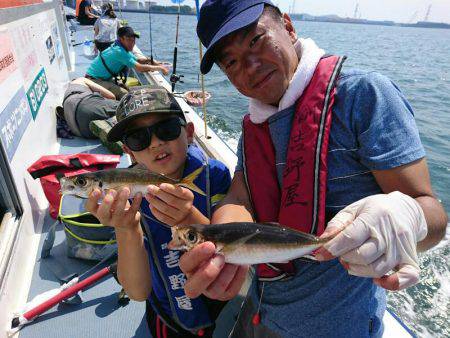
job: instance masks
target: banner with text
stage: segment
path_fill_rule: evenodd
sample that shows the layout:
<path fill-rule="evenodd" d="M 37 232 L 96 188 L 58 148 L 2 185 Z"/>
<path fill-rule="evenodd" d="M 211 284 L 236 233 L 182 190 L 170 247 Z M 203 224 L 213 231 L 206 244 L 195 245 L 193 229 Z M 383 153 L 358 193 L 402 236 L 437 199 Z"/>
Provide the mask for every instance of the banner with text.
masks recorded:
<path fill-rule="evenodd" d="M 30 108 L 32 113 L 33 119 L 36 119 L 38 112 L 43 101 L 48 91 L 48 84 L 44 69 L 43 67 L 34 80 L 29 89 L 27 93 L 28 100 Z"/>
<path fill-rule="evenodd" d="M 23 87 L 22 86 L 0 114 L 0 137 L 10 163 L 13 158 L 17 148 L 24 133 L 31 120 L 30 110 Z"/>
<path fill-rule="evenodd" d="M 17 69 L 17 64 L 15 56 L 13 50 L 13 46 L 11 41 L 11 37 L 8 32 L 0 32 L 0 83 L 1 83 L 10 76 L 9 75 Z"/>

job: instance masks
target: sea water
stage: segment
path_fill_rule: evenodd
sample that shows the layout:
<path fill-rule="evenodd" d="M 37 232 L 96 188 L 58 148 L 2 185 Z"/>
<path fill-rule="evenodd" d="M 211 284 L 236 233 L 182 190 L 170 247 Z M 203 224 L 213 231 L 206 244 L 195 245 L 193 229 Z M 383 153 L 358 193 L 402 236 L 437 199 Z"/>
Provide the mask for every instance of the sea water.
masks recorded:
<path fill-rule="evenodd" d="M 348 56 L 345 67 L 377 71 L 387 76 L 396 83 L 412 105 L 422 141 L 425 147 L 434 191 L 449 212 L 450 205 L 450 30 L 312 22 L 294 21 L 294 25 L 299 36 L 311 38 L 328 53 Z M 450 337 L 450 266 L 449 262 L 450 246 L 450 236 L 448 232 L 446 238 L 436 247 L 419 257 L 422 270 L 420 283 L 402 292 L 388 293 L 388 306 L 396 314 L 420 337 Z M 207 122 L 232 147 L 236 148 L 240 132 L 241 117 L 246 113 L 248 100 L 237 92 L 225 76 L 216 66 L 205 78 L 206 89 L 213 95 L 207 106 Z M 176 91 L 182 92 L 200 88 L 199 77 L 199 61 L 198 40 L 195 33 L 196 16 L 181 16 L 180 21 L 178 48 L 177 73 L 184 75 L 184 83 L 176 84 Z M 158 60 L 172 61 L 175 41 L 176 15 L 152 15 L 153 55 Z M 140 32 L 141 38 L 136 42 L 145 53 L 150 54 L 148 14 L 132 13 L 123 13 L 124 17 L 135 30 Z"/>

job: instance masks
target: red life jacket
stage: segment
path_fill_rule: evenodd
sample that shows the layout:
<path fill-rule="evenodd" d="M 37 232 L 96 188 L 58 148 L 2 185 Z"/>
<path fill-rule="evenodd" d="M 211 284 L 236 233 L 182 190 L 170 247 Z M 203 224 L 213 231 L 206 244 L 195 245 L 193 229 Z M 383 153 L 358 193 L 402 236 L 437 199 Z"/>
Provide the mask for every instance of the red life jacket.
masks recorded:
<path fill-rule="evenodd" d="M 345 58 L 330 56 L 321 59 L 308 86 L 298 101 L 292 124 L 289 145 L 287 151 L 286 165 L 283 174 L 283 184 L 280 190 L 277 174 L 275 159 L 275 151 L 270 135 L 268 121 L 258 125 L 251 122 L 249 115 L 245 116 L 243 122 L 243 161 L 245 178 L 257 222 L 277 222 L 285 226 L 301 231 L 320 235 L 325 230 L 325 204 L 327 176 L 327 153 L 335 91 L 335 83 Z M 290 262 L 286 264 L 260 264 L 257 268 L 258 277 L 262 281 L 272 281 L 284 278 L 294 273 L 294 265 Z"/>

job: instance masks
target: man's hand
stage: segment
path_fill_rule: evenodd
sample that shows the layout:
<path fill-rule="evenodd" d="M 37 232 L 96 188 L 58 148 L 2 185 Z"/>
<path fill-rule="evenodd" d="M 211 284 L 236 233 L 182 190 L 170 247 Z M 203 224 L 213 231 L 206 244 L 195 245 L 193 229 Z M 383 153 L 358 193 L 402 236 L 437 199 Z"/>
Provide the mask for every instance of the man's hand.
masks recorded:
<path fill-rule="evenodd" d="M 215 247 L 213 243 L 209 242 L 205 242 L 195 247 L 191 250 L 181 256 L 179 263 L 181 269 L 187 277 L 187 281 L 184 288 L 187 296 L 191 298 L 195 298 L 203 294 L 209 298 L 225 301 L 233 298 L 238 294 L 245 280 L 249 266 L 239 266 L 225 263 L 223 256 L 215 253 Z"/>
<path fill-rule="evenodd" d="M 427 233 L 427 225 L 423 211 L 419 204 L 412 198 L 399 192 L 394 192 L 387 194 L 381 194 L 367 197 L 348 206 L 342 210 L 329 222 L 325 232 L 321 237 L 326 237 L 338 233 L 335 237 L 318 250 L 316 257 L 320 260 L 327 260 L 336 257 L 340 257 L 340 261 L 350 274 L 363 277 L 372 277 L 377 285 L 390 290 L 400 290 L 417 283 L 419 279 L 419 269 L 416 249 L 417 243 L 425 238 Z M 397 271 L 390 275 L 386 275 L 393 270 Z"/>
<path fill-rule="evenodd" d="M 141 216 L 138 210 L 142 201 L 142 197 L 139 193 L 133 200 L 131 207 L 128 201 L 130 191 L 128 187 L 126 187 L 117 192 L 111 189 L 105 196 L 101 204 L 99 206 L 98 202 L 101 196 L 101 190 L 96 189 L 92 192 L 86 204 L 86 209 L 90 212 L 104 225 L 115 227 L 116 232 L 121 231 L 136 230 L 139 226 Z"/>
<path fill-rule="evenodd" d="M 170 70 L 169 67 L 167 67 L 163 65 L 159 65 L 158 67 L 161 72 L 162 73 L 164 74 L 162 75 L 168 75 Z"/>
<path fill-rule="evenodd" d="M 145 196 L 150 205 L 150 208 L 154 216 L 160 221 L 171 226 L 180 224 L 185 219 L 193 212 L 193 207 L 194 195 L 189 189 L 171 184 L 164 183 L 159 186 L 149 185 L 148 188 L 148 194 Z"/>

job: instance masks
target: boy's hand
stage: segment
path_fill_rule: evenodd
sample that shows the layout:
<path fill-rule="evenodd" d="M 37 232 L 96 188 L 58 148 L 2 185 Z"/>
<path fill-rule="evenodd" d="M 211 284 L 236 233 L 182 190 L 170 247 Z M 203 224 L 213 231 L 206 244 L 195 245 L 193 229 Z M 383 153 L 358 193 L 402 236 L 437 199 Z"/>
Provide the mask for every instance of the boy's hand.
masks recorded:
<path fill-rule="evenodd" d="M 153 214 L 159 221 L 172 226 L 180 224 L 184 219 L 192 213 L 193 209 L 194 194 L 189 189 L 170 184 L 164 183 L 158 187 L 153 185 L 148 185 L 148 194 L 145 196 L 150 205 L 150 208 Z"/>
<path fill-rule="evenodd" d="M 110 226 L 114 227 L 116 231 L 126 231 L 139 229 L 140 218 L 141 216 L 139 210 L 138 212 L 142 199 L 142 194 L 136 194 L 130 207 L 128 200 L 131 191 L 126 187 L 117 192 L 111 189 L 105 196 L 101 204 L 97 204 L 101 196 L 101 190 L 96 189 L 92 192 L 86 204 L 86 209 L 90 212 L 104 225 Z"/>

